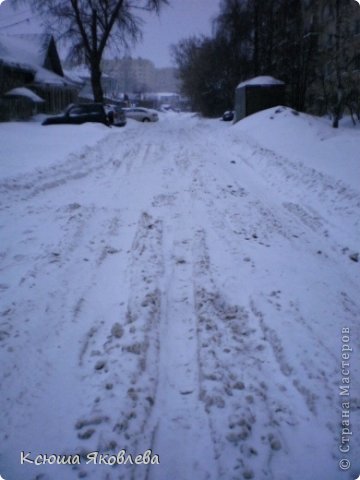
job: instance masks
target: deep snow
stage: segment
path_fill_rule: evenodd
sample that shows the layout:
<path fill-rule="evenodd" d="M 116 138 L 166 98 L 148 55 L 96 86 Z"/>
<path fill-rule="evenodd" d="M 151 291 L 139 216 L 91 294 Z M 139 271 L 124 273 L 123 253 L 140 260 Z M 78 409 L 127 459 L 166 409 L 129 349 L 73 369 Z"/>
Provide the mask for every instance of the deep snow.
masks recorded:
<path fill-rule="evenodd" d="M 188 115 L 162 114 L 159 123 L 146 125 L 130 121 L 123 130 L 96 125 L 43 127 L 36 123 L 0 124 L 1 194 L 1 230 L 0 337 L 1 373 L 0 474 L 7 480 L 69 480 L 80 478 L 115 480 L 272 479 L 276 480 L 355 479 L 360 472 L 359 321 L 359 263 L 352 260 L 359 251 L 359 130 L 349 127 L 334 131 L 323 121 L 281 107 L 254 115 L 235 125 Z M 352 433 L 349 453 L 340 453 L 342 400 L 340 395 L 342 328 L 350 328 L 351 358 L 350 417 Z M 86 452 L 116 453 L 123 449 L 134 455 L 150 448 L 160 459 L 160 465 L 85 465 Z M 83 455 L 80 465 L 19 465 L 21 453 Z M 341 471 L 337 463 L 343 458 L 351 460 L 350 471 Z"/>

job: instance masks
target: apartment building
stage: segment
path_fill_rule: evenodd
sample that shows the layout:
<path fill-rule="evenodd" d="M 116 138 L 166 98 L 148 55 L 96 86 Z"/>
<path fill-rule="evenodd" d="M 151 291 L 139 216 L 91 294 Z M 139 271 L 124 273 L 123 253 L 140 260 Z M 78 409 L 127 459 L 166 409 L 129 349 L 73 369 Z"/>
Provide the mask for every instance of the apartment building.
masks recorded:
<path fill-rule="evenodd" d="M 153 62 L 139 57 L 135 59 L 129 56 L 125 56 L 122 58 L 104 60 L 102 64 L 103 72 L 118 80 L 124 92 L 142 92 L 140 93 L 168 91 L 177 93 L 179 90 L 179 83 L 176 77 L 176 69 L 172 68 L 163 68 L 159 69 L 154 66 Z"/>

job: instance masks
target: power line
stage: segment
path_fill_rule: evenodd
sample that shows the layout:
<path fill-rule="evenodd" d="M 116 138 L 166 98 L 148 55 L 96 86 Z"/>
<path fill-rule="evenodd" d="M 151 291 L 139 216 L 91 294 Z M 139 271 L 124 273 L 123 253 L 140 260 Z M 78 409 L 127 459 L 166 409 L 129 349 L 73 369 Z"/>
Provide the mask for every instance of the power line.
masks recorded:
<path fill-rule="evenodd" d="M 0 30 L 6 29 L 15 26 L 25 23 L 29 23 L 31 19 L 35 18 L 35 16 L 34 15 L 28 16 L 32 9 L 28 8 L 19 12 L 8 15 L 2 18 L 0 18 Z M 4 22 L 12 21 L 10 20 L 12 19 L 16 20 L 15 19 L 20 16 L 23 16 L 26 15 L 26 18 L 20 19 L 11 23 L 8 23 L 4 24 Z"/>
<path fill-rule="evenodd" d="M 6 20 L 5 21 L 21 15 L 27 14 L 32 11 L 30 10 L 32 9 L 28 8 L 20 12 L 11 14 L 4 17 L 1 16 L 0 21 Z"/>
<path fill-rule="evenodd" d="M 19 25 L 25 23 L 29 23 L 32 17 L 30 17 L 23 20 L 10 24 L 4 26 L 0 26 L 0 30 L 6 29 L 11 27 L 14 26 Z"/>

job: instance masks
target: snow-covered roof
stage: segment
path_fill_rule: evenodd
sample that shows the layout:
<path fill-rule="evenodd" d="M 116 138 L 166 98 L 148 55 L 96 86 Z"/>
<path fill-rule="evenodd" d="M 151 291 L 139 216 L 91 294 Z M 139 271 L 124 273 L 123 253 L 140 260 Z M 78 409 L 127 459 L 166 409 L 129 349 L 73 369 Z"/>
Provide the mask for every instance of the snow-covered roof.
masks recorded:
<path fill-rule="evenodd" d="M 35 103 L 43 103 L 45 99 L 43 99 L 36 94 L 31 90 L 25 87 L 19 87 L 11 90 L 5 93 L 5 96 L 19 96 L 28 98 L 31 100 Z"/>
<path fill-rule="evenodd" d="M 73 82 L 52 72 L 51 71 L 41 67 L 37 67 L 35 76 L 34 80 L 34 83 L 44 84 L 48 84 L 62 86 L 74 86 Z"/>
<path fill-rule="evenodd" d="M 151 99 L 155 98 L 159 100 L 163 99 L 164 98 L 177 98 L 181 96 L 177 93 L 171 92 L 149 92 L 144 94 L 144 98 Z"/>
<path fill-rule="evenodd" d="M 72 67 L 66 69 L 66 73 L 70 78 L 73 77 L 80 79 L 83 81 L 91 78 L 90 70 L 89 69 L 86 65 L 83 64 Z"/>
<path fill-rule="evenodd" d="M 284 83 L 283 81 L 273 78 L 275 77 L 267 76 L 259 76 L 247 80 L 240 83 L 237 88 L 240 88 L 246 86 L 259 86 L 278 85 L 283 85 Z"/>
<path fill-rule="evenodd" d="M 47 49 L 51 39 L 51 35 L 31 34 L 0 34 L 0 59 L 8 65 L 16 67 L 34 68 L 35 66 L 40 67 L 44 67 L 47 51 Z"/>
<path fill-rule="evenodd" d="M 0 34 L 0 62 L 6 65 L 21 69 L 30 71 L 34 73 L 34 83 L 45 83 L 55 85 L 72 85 L 70 81 L 45 67 L 49 48 L 53 36 L 46 34 Z"/>
<path fill-rule="evenodd" d="M 83 84 L 84 82 L 84 80 L 77 74 L 72 70 L 67 69 L 63 69 L 64 75 L 67 78 L 72 81 L 76 83 Z"/>
<path fill-rule="evenodd" d="M 79 100 L 80 99 L 85 99 L 89 100 L 94 101 L 94 96 L 91 84 L 87 82 L 80 91 L 78 95 Z M 117 102 L 121 101 L 124 99 L 124 95 L 120 93 L 114 94 L 112 92 L 108 92 L 104 90 L 103 95 L 104 93 L 104 98 L 106 101 L 110 101 Z"/>
<path fill-rule="evenodd" d="M 80 91 L 78 95 L 79 98 L 91 100 L 92 102 L 94 101 L 94 97 L 91 85 L 88 83 L 86 83 Z"/>

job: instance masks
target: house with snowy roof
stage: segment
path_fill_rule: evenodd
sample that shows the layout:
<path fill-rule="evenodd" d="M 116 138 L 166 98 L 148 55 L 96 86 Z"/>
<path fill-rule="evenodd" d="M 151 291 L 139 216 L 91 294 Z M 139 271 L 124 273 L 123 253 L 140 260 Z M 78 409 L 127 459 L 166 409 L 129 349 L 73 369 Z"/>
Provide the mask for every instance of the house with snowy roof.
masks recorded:
<path fill-rule="evenodd" d="M 0 34 L 0 118 L 6 119 L 10 117 L 15 118 L 26 117 L 35 105 L 41 105 L 40 111 L 47 113 L 54 113 L 58 112 L 76 100 L 81 85 L 65 76 L 58 53 L 55 41 L 52 35 L 42 34 L 24 34 L 12 35 Z"/>

